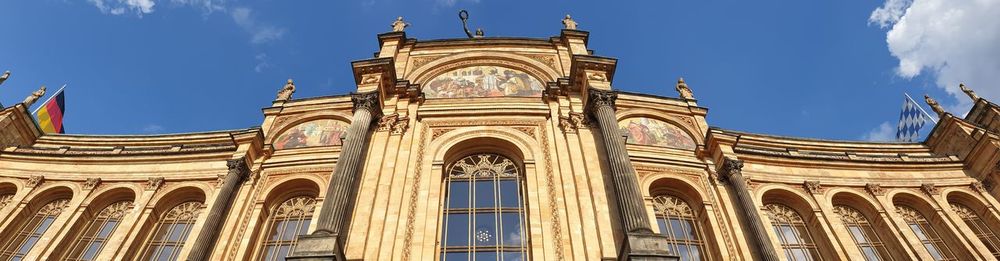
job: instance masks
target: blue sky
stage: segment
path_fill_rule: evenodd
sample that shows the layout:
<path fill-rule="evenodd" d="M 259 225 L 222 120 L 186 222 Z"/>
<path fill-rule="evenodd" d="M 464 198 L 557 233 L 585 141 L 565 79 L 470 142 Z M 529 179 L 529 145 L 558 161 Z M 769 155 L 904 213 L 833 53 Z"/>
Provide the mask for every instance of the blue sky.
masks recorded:
<path fill-rule="evenodd" d="M 927 92 L 960 116 L 968 107 L 967 99 L 949 88 L 954 77 L 976 79 L 972 87 L 988 98 L 1000 98 L 994 79 L 1000 65 L 986 62 L 986 70 L 962 57 L 977 57 L 995 51 L 999 38 L 987 30 L 987 37 L 973 37 L 982 53 L 970 53 L 913 46 L 934 41 L 932 29 L 911 37 L 897 25 L 919 26 L 921 5 L 940 0 L 838 1 L 650 1 L 646 2 L 512 1 L 382 1 L 91 0 L 87 1 L 40 0 L 36 1 L 7 1 L 0 12 L 0 24 L 5 24 L 0 49 L 0 70 L 12 70 L 12 78 L 0 87 L 0 102 L 7 105 L 18 102 L 43 83 L 52 91 L 67 82 L 65 124 L 69 134 L 154 134 L 244 128 L 261 124 L 261 108 L 268 106 L 287 77 L 295 78 L 298 98 L 349 93 L 354 88 L 349 61 L 369 58 L 378 49 L 376 34 L 389 31 L 389 24 L 399 15 L 411 24 L 406 35 L 422 40 L 465 37 L 456 14 L 458 9 L 469 9 L 472 26 L 485 28 L 487 36 L 549 37 L 559 34 L 561 18 L 569 12 L 580 24 L 580 29 L 592 32 L 589 46 L 598 55 L 619 58 L 614 87 L 628 91 L 676 97 L 673 85 L 677 77 L 684 77 L 699 99 L 699 105 L 710 108 L 708 119 L 711 126 L 759 133 L 846 140 L 883 139 L 886 124 L 894 130 L 905 91 L 916 97 Z M 974 77 L 952 72 L 962 60 L 981 71 Z M 988 8 L 967 5 L 956 8 L 996 14 L 997 0 L 987 0 Z M 955 22 L 954 28 L 974 27 L 964 20 Z M 944 1 L 944 5 L 964 3 L 972 0 Z M 979 29 L 1000 28 L 1000 21 Z"/>

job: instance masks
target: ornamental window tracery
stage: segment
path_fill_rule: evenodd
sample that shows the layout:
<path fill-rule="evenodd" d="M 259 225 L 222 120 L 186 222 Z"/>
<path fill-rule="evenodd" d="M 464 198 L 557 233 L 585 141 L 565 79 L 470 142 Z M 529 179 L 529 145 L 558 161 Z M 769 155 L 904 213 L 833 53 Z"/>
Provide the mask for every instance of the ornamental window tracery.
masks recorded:
<path fill-rule="evenodd" d="M 496 154 L 483 153 L 467 156 L 456 161 L 447 168 L 446 189 L 443 218 L 444 223 L 441 241 L 441 260 L 528 260 L 526 221 L 524 209 L 523 189 L 520 174 L 520 165 L 509 158 Z"/>
<path fill-rule="evenodd" d="M 133 207 L 133 203 L 130 199 L 113 203 L 105 207 L 91 220 L 74 241 L 65 259 L 66 260 L 94 260 L 99 254 L 120 223 L 122 219 Z"/>
<path fill-rule="evenodd" d="M 261 254 L 261 260 L 285 260 L 285 258 L 297 242 L 298 236 L 307 234 L 314 212 L 316 204 L 315 198 L 311 196 L 296 196 L 286 200 L 273 209 L 269 219 Z"/>
<path fill-rule="evenodd" d="M 867 261 L 893 260 L 882 240 L 876 232 L 868 218 L 855 208 L 844 205 L 836 205 L 833 212 L 837 214 L 849 233 L 865 259 Z"/>
<path fill-rule="evenodd" d="M 52 224 L 68 205 L 70 199 L 56 199 L 44 205 L 36 211 L 32 217 L 22 224 L 20 228 L 9 242 L 7 242 L 0 253 L 0 260 L 22 260 Z"/>
<path fill-rule="evenodd" d="M 784 254 L 788 260 L 799 261 L 822 260 L 816 244 L 807 225 L 799 213 L 786 205 L 773 203 L 764 205 L 764 211 L 766 215 L 770 220 L 773 231 L 779 240 L 779 243 Z"/>
<path fill-rule="evenodd" d="M 954 254 L 943 240 L 935 229 L 923 214 L 910 207 L 902 205 L 896 205 L 896 212 L 906 223 L 917 237 L 920 242 L 930 254 L 934 260 L 957 260 Z"/>
<path fill-rule="evenodd" d="M 969 226 L 976 236 L 987 248 L 994 257 L 1000 259 L 1000 238 L 998 238 L 996 234 L 980 217 L 976 212 L 962 204 L 956 203 L 951 203 L 950 206 L 953 211 Z"/>
<path fill-rule="evenodd" d="M 172 208 L 160 218 L 153 229 L 154 233 L 150 236 L 141 260 L 177 260 L 179 255 L 185 244 L 193 226 L 203 209 L 203 203 L 198 201 L 188 201 L 177 205 Z"/>
<path fill-rule="evenodd" d="M 671 253 L 680 257 L 680 260 L 707 260 L 707 256 L 705 256 L 703 234 L 694 212 L 688 203 L 677 197 L 669 195 L 661 195 L 653 198 L 653 206 L 656 217 L 657 224 L 662 234 L 667 237 Z"/>

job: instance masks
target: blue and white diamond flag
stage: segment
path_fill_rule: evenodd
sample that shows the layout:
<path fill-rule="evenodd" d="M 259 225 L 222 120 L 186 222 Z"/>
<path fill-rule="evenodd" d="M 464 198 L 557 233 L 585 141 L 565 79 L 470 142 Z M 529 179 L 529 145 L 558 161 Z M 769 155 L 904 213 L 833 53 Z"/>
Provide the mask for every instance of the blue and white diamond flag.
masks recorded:
<path fill-rule="evenodd" d="M 906 95 L 902 108 L 896 135 L 896 140 L 899 142 L 916 142 L 919 138 L 919 132 L 920 130 L 930 118 L 924 115 L 926 114 L 912 98 Z"/>

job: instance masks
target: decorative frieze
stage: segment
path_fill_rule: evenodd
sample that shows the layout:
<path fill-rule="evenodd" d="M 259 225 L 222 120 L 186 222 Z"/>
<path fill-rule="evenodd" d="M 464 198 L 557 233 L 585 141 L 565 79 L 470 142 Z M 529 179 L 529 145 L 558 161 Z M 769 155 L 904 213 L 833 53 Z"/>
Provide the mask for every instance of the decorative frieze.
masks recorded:
<path fill-rule="evenodd" d="M 409 117 L 401 117 L 397 112 L 392 114 L 383 116 L 379 120 L 377 131 L 389 131 L 393 135 L 400 135 L 404 133 L 408 128 L 409 124 Z"/>
<path fill-rule="evenodd" d="M 821 194 L 826 191 L 824 189 L 819 181 L 804 181 L 803 185 L 806 191 L 812 194 Z"/>

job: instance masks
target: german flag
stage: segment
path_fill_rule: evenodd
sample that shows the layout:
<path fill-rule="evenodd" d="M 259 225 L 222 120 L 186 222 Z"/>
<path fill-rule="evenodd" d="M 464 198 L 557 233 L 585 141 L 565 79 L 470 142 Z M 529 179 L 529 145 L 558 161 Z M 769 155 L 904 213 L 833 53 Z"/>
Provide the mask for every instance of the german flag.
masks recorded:
<path fill-rule="evenodd" d="M 62 87 L 60 90 L 46 101 L 47 102 L 37 109 L 35 113 L 39 125 L 44 133 L 64 133 L 63 119 L 65 106 L 64 103 L 64 93 Z"/>

